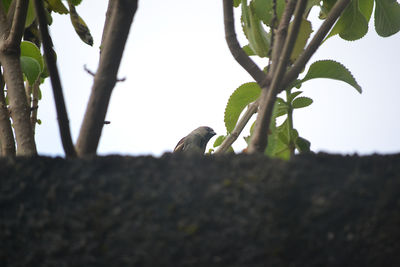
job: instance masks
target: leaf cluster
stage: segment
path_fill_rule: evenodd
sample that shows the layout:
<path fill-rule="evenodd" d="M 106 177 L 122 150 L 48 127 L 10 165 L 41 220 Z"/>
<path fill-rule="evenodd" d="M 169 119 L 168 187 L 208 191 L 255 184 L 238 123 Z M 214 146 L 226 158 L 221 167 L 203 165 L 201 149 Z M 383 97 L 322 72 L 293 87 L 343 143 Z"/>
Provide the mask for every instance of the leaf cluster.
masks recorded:
<path fill-rule="evenodd" d="M 294 154 L 295 149 L 300 152 L 310 152 L 310 142 L 301 137 L 293 125 L 293 113 L 295 109 L 307 107 L 312 104 L 313 100 L 305 96 L 300 96 L 304 91 L 296 91 L 307 81 L 317 78 L 327 78 L 345 82 L 361 93 L 362 89 L 348 69 L 342 64 L 333 60 L 323 60 L 312 63 L 302 79 L 298 79 L 283 88 L 280 88 L 279 92 L 286 92 L 286 97 L 277 97 L 274 107 L 268 135 L 268 145 L 265 154 L 286 159 Z M 337 35 L 344 40 L 353 41 L 362 38 L 368 31 L 368 24 L 375 6 L 374 18 L 376 32 L 383 37 L 391 36 L 400 30 L 400 4 L 393 0 L 351 0 L 327 35 L 325 41 L 331 37 Z M 268 64 L 263 68 L 268 74 L 275 35 L 287 2 L 283 0 L 233 0 L 233 6 L 241 8 L 241 25 L 244 34 L 249 43 L 241 48 L 249 56 L 255 56 L 268 59 Z M 258 83 L 251 82 L 240 85 L 231 95 L 225 109 L 224 120 L 227 134 L 218 138 L 214 144 L 214 148 L 218 146 L 230 135 L 239 135 L 233 131 L 237 125 L 241 115 L 251 103 L 257 103 L 261 90 Z M 308 17 L 312 8 L 319 8 L 319 18 L 324 21 L 335 4 L 337 0 L 308 0 L 300 25 L 299 31 L 294 43 L 294 47 L 290 54 L 289 65 L 295 62 L 304 51 L 312 32 L 312 24 Z M 286 116 L 282 123 L 277 124 L 277 117 Z M 248 143 L 251 139 L 253 126 L 251 128 L 250 135 L 244 138 Z M 290 32 L 293 26 L 292 20 L 287 31 Z"/>

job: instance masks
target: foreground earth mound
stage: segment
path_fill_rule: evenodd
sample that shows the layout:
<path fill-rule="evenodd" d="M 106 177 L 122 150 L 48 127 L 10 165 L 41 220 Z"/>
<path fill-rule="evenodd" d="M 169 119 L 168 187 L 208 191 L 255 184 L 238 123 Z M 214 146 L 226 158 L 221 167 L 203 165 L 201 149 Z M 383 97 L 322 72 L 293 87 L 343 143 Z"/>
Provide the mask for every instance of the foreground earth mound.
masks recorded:
<path fill-rule="evenodd" d="M 27 158 L 0 158 L 0 266 L 80 266 L 251 266 L 400 266 L 400 155 L 347 156 L 316 154 L 296 156 L 289 163 L 260 156 L 240 155 L 201 157 L 167 154 L 160 158 L 111 156 L 82 159 L 68 159 L 41 157 Z"/>

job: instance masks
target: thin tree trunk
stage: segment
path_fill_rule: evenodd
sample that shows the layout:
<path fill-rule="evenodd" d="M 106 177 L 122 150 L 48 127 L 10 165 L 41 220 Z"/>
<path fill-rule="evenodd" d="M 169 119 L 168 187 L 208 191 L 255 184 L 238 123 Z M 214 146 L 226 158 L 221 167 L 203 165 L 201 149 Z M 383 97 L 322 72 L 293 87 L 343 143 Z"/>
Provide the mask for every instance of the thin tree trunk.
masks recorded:
<path fill-rule="evenodd" d="M 20 61 L 20 44 L 24 28 L 29 0 L 15 0 L 15 8 L 13 13 L 8 12 L 8 18 L 5 13 L 3 5 L 0 5 L 0 61 L 4 71 L 3 75 L 7 87 L 7 91 L 9 98 L 9 106 L 13 123 L 17 145 L 17 155 L 34 155 L 37 153 L 32 130 L 30 123 L 30 109 L 27 102 Z"/>
<path fill-rule="evenodd" d="M 76 146 L 77 151 L 79 156 L 88 155 L 92 155 L 96 153 L 102 130 L 112 91 L 117 80 L 117 75 L 125 45 L 133 18 L 137 8 L 137 1 L 127 0 L 109 0 L 115 3 L 108 5 L 112 10 L 107 10 L 107 20 L 110 25 L 105 25 L 104 30 L 105 30 L 101 47 L 101 55 L 98 69 L 94 79 L 94 82 L 82 125 L 80 131 Z"/>
<path fill-rule="evenodd" d="M 5 86 L 2 74 L 0 72 L 0 142 L 1 146 L 0 155 L 3 156 L 15 156 L 16 151 L 15 148 L 14 136 L 13 135 L 11 124 L 9 113 L 5 100 L 4 90 L 4 86 Z"/>

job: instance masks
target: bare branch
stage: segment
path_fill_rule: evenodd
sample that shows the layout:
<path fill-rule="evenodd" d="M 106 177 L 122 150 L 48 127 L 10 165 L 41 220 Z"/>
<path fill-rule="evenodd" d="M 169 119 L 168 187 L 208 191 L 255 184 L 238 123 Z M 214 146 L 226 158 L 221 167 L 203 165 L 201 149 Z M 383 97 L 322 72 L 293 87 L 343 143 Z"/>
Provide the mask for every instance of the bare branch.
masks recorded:
<path fill-rule="evenodd" d="M 90 75 L 94 77 L 95 77 L 96 74 L 92 71 L 90 69 L 89 70 L 85 64 L 84 66 L 84 70 Z M 117 78 L 116 82 L 124 82 L 126 79 L 126 77 L 122 77 L 124 78 Z"/>
<path fill-rule="evenodd" d="M 299 73 L 302 71 L 309 60 L 322 43 L 324 39 L 336 21 L 348 4 L 349 4 L 350 0 L 338 0 L 331 10 L 323 23 L 320 27 L 315 35 L 307 47 L 304 51 L 299 57 L 288 71 L 285 76 L 282 83 L 281 89 L 283 90 L 298 77 Z"/>
<path fill-rule="evenodd" d="M 36 15 L 38 20 L 39 28 L 43 46 L 44 54 L 52 85 L 56 108 L 60 133 L 63 146 L 65 153 L 67 157 L 75 157 L 76 153 L 75 149 L 73 145 L 70 131 L 69 122 L 64 99 L 62 89 L 61 83 L 57 67 L 53 49 L 53 44 L 48 30 L 45 11 L 44 6 L 42 0 L 34 0 Z"/>
<path fill-rule="evenodd" d="M 95 76 L 92 91 L 81 128 L 76 146 L 77 151 L 79 156 L 87 155 L 91 155 L 95 154 L 97 149 L 104 123 L 105 118 L 112 91 L 117 81 L 117 75 L 123 53 L 134 15 L 137 9 L 138 0 L 109 0 L 115 2 L 108 7 L 113 9 L 106 11 L 110 15 L 108 20 L 109 24 L 105 26 L 103 34 L 99 66 Z"/>
<path fill-rule="evenodd" d="M 267 94 L 264 93 L 265 97 L 260 99 L 260 109 L 257 118 L 254 131 L 248 151 L 250 153 L 258 152 L 262 153 L 266 148 L 268 140 L 268 132 L 273 109 L 277 94 L 279 93 L 280 84 L 288 64 L 288 61 L 291 54 L 298 35 L 303 14 L 307 4 L 307 0 L 298 0 L 297 2 L 293 24 L 290 32 L 286 39 L 281 55 L 280 55 L 278 64 L 274 72 L 271 84 Z M 292 1 L 288 3 L 289 6 Z M 289 23 L 288 19 L 287 23 Z"/>
<path fill-rule="evenodd" d="M 6 45 L 8 47 L 18 47 L 19 50 L 19 45 L 21 41 L 25 26 L 25 22 L 28 8 L 29 0 L 16 0 L 14 2 L 16 1 L 15 10 L 13 14 L 13 17 L 10 32 L 7 38 Z"/>
<path fill-rule="evenodd" d="M 248 107 L 246 111 L 237 123 L 234 129 L 233 130 L 217 149 L 215 153 L 217 154 L 221 154 L 227 151 L 231 145 L 235 142 L 252 116 L 257 112 L 259 104 L 259 100 L 257 100 L 252 103 L 248 105 Z"/>
<path fill-rule="evenodd" d="M 229 48 L 232 54 L 235 59 L 253 78 L 257 83 L 261 86 L 262 81 L 266 79 L 266 74 L 257 66 L 243 50 L 240 45 L 236 37 L 234 26 L 233 4 L 233 0 L 223 0 L 224 21 L 225 35 L 226 40 Z"/>

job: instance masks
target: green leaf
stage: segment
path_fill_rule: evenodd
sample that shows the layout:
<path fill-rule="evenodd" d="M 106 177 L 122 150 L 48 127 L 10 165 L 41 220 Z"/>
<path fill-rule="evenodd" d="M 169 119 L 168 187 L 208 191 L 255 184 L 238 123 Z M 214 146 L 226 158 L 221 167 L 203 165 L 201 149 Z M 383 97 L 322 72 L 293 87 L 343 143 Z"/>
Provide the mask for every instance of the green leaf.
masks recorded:
<path fill-rule="evenodd" d="M 272 115 L 273 119 L 277 118 L 284 115 L 288 114 L 288 106 L 286 102 L 281 98 L 278 97 L 274 105 L 273 113 Z"/>
<path fill-rule="evenodd" d="M 295 99 L 294 100 L 292 103 L 293 108 L 297 109 L 306 107 L 312 104 L 313 102 L 314 101 L 310 98 L 306 97 L 299 97 Z"/>
<path fill-rule="evenodd" d="M 256 54 L 249 45 L 247 45 L 241 48 L 245 51 L 244 52 L 249 56 L 253 56 L 256 55 Z"/>
<path fill-rule="evenodd" d="M 70 1 L 72 5 L 77 6 L 83 1 L 81 0 L 70 0 Z"/>
<path fill-rule="evenodd" d="M 312 151 L 310 149 L 311 143 L 307 140 L 301 137 L 297 137 L 299 138 L 296 138 L 295 143 L 296 148 L 300 153 L 304 153 Z"/>
<path fill-rule="evenodd" d="M 244 33 L 249 42 L 250 47 L 258 56 L 263 57 L 267 57 L 269 48 L 270 45 L 269 40 L 270 38 L 268 34 L 264 29 L 261 21 L 256 15 L 251 4 L 251 6 L 247 6 L 247 0 L 242 0 L 241 6 L 242 8 L 242 18 L 241 16 L 242 28 Z"/>
<path fill-rule="evenodd" d="M 237 88 L 230 97 L 228 101 L 227 105 L 225 109 L 224 120 L 227 131 L 229 134 L 233 130 L 241 113 L 246 106 L 257 99 L 259 97 L 261 90 L 257 83 L 253 82 L 249 82 L 251 83 L 246 83 Z"/>
<path fill-rule="evenodd" d="M 359 7 L 360 11 L 366 19 L 368 23 L 369 22 L 372 14 L 374 4 L 374 0 L 359 0 Z"/>
<path fill-rule="evenodd" d="M 333 6 L 336 2 L 338 0 L 323 0 L 322 3 L 320 12 L 319 17 L 321 19 L 326 19 L 327 15 Z"/>
<path fill-rule="evenodd" d="M 313 63 L 310 67 L 305 77 L 300 82 L 304 82 L 311 79 L 318 78 L 328 78 L 337 80 L 345 82 L 352 86 L 361 94 L 362 90 L 360 86 L 347 68 L 340 63 L 332 60 L 322 60 Z"/>
<path fill-rule="evenodd" d="M 33 22 L 35 20 L 36 16 L 33 3 L 33 0 L 29 0 L 28 8 L 25 23 L 25 28 L 29 27 Z"/>
<path fill-rule="evenodd" d="M 392 35 L 396 33 L 400 30 L 400 4 L 394 0 L 375 0 L 376 4 L 375 13 L 374 15 L 375 19 L 375 29 L 378 34 L 383 37 L 387 37 Z"/>
<path fill-rule="evenodd" d="M 39 76 L 41 71 L 40 66 L 40 65 L 37 60 L 31 57 L 23 56 L 20 57 L 21 64 L 21 68 L 30 85 L 34 84 L 37 79 Z"/>
<path fill-rule="evenodd" d="M 368 31 L 368 21 L 361 12 L 358 4 L 358 0 L 352 0 L 346 8 L 333 28 L 330 33 L 326 38 L 327 39 L 337 34 L 344 40 L 352 41 L 357 40 L 363 37 Z"/>
<path fill-rule="evenodd" d="M 234 0 L 233 3 L 234 7 L 238 7 L 240 5 L 241 1 L 242 0 Z"/>
<path fill-rule="evenodd" d="M 299 33 L 292 51 L 290 58 L 290 59 L 293 63 L 303 51 L 309 37 L 312 32 L 313 32 L 311 22 L 305 19 L 302 19 L 299 31 Z M 291 22 L 289 29 L 290 31 L 292 24 L 292 23 Z"/>
<path fill-rule="evenodd" d="M 23 41 L 20 46 L 21 50 L 21 56 L 24 56 L 33 58 L 38 62 L 40 66 L 40 70 L 43 71 L 44 65 L 44 61 L 39 49 L 34 43 L 27 41 Z"/>
<path fill-rule="evenodd" d="M 289 160 L 290 158 L 290 150 L 288 146 L 288 145 L 281 141 L 281 140 L 278 135 L 281 133 L 277 131 L 274 132 L 268 136 L 268 145 L 264 153 L 266 155 L 271 157 L 278 158 L 285 160 Z"/>
<path fill-rule="evenodd" d="M 295 92 L 290 93 L 289 98 L 286 100 L 291 103 L 292 103 L 293 99 L 294 99 L 304 91 L 297 91 Z"/>
<path fill-rule="evenodd" d="M 254 6 L 254 11 L 258 17 L 262 20 L 265 25 L 270 26 L 272 21 L 274 12 L 273 9 L 273 1 L 269 0 L 253 0 L 252 3 L 253 8 Z M 277 0 L 276 4 L 277 18 L 277 22 L 280 19 L 283 13 L 285 6 L 285 0 Z"/>
<path fill-rule="evenodd" d="M 42 124 L 42 121 L 39 119 L 37 119 L 37 124 L 40 125 Z"/>
<path fill-rule="evenodd" d="M 214 142 L 213 147 L 215 148 L 221 145 L 222 143 L 226 138 L 226 136 L 222 135 L 221 135 L 217 137 Z"/>
<path fill-rule="evenodd" d="M 68 14 L 69 12 L 68 10 L 61 1 L 62 0 L 47 0 L 48 4 L 52 11 L 53 11 L 60 14 Z"/>

